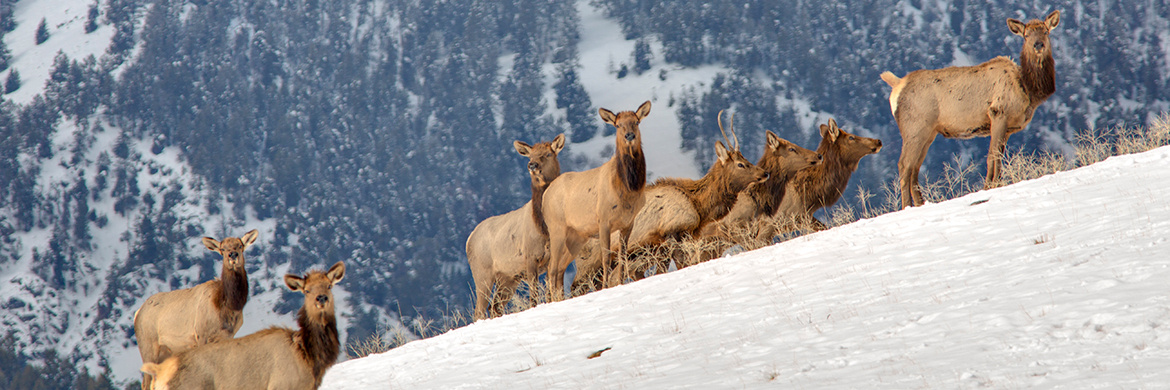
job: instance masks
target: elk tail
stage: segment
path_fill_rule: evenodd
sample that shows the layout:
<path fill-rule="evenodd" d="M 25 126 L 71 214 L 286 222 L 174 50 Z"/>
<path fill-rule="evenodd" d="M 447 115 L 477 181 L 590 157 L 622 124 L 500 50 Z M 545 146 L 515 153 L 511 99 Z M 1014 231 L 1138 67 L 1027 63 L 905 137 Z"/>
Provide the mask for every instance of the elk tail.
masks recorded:
<path fill-rule="evenodd" d="M 895 87 L 901 83 L 902 79 L 896 76 L 890 71 L 884 71 L 880 76 L 882 80 L 892 87 Z"/>

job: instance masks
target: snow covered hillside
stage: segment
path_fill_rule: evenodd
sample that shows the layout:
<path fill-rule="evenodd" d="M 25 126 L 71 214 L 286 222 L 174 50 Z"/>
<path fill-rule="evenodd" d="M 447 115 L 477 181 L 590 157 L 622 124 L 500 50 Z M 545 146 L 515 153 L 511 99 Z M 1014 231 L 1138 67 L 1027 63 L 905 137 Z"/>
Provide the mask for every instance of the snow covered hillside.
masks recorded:
<path fill-rule="evenodd" d="M 344 362 L 328 371 L 322 389 L 389 388 L 837 388 L 1098 387 L 1153 388 L 1170 383 L 1170 296 L 1165 288 L 1170 272 L 1170 146 L 1144 153 L 1115 157 L 1094 165 L 940 203 L 889 214 L 585 296 L 466 326 L 430 339 L 416 341 L 380 355 Z"/>

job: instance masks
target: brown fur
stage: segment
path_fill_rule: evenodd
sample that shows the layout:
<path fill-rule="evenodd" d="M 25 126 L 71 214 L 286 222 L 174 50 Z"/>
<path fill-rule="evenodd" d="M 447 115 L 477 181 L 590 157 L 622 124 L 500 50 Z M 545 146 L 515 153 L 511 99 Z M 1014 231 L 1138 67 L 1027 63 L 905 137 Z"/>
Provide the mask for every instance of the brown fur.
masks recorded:
<path fill-rule="evenodd" d="M 232 338 L 243 324 L 242 311 L 248 297 L 248 285 L 244 252 L 257 239 L 258 231 L 253 229 L 239 238 L 230 237 L 220 241 L 205 236 L 202 241 L 209 250 L 220 253 L 224 258 L 220 278 L 185 289 L 157 293 L 148 298 L 134 316 L 135 335 L 143 363 L 159 363 L 170 356 L 203 344 Z M 144 375 L 142 382 L 142 389 L 149 389 L 152 377 Z"/>
<path fill-rule="evenodd" d="M 771 131 L 766 131 L 767 145 L 757 165 L 768 173 L 769 177 L 765 182 L 751 186 L 744 191 L 740 192 L 733 206 L 723 218 L 703 228 L 700 235 L 704 237 L 716 236 L 726 238 L 728 230 L 744 227 L 765 215 L 771 215 L 784 196 L 786 185 L 798 171 L 820 164 L 822 156 L 816 152 L 806 149 L 781 138 Z"/>
<path fill-rule="evenodd" d="M 532 199 L 518 210 L 485 219 L 470 234 L 466 243 L 466 251 L 475 286 L 476 303 L 474 315 L 477 319 L 500 314 L 499 305 L 492 305 L 490 314 L 488 308 L 495 287 L 495 302 L 506 302 L 515 290 L 518 282 L 524 278 L 536 278 L 540 267 L 547 267 L 548 253 L 548 232 L 542 213 L 543 195 L 549 184 L 560 175 L 558 155 L 564 146 L 565 139 L 563 133 L 550 142 L 539 143 L 533 146 L 516 140 L 514 146 L 519 154 L 530 158 L 527 165 L 531 180 Z"/>
<path fill-rule="evenodd" d="M 326 371 L 336 362 L 340 351 L 332 287 L 344 277 L 345 269 L 343 262 L 338 262 L 326 272 L 311 271 L 303 277 L 289 274 L 285 276 L 286 285 L 293 291 L 304 293 L 304 304 L 297 314 L 298 330 L 281 327 L 272 327 L 241 338 L 224 340 L 177 354 L 158 364 L 146 362 L 142 367 L 143 372 L 158 379 L 153 383 L 153 390 L 216 389 L 317 389 Z"/>
<path fill-rule="evenodd" d="M 615 156 L 601 166 L 587 171 L 565 173 L 552 183 L 546 191 L 543 202 L 546 222 L 549 230 L 550 259 L 547 280 L 553 300 L 563 296 L 563 278 L 566 267 L 577 257 L 587 239 L 592 236 L 599 237 L 601 248 L 610 248 L 610 233 L 620 230 L 622 241 L 628 239 L 634 217 L 642 206 L 646 174 L 639 127 L 640 122 L 650 113 L 651 104 L 648 100 L 635 111 L 625 111 L 615 114 L 605 109 L 600 109 L 599 114 L 604 122 L 617 128 Z M 598 262 L 602 261 L 605 251 L 597 251 Z"/>
<path fill-rule="evenodd" d="M 883 145 L 879 139 L 862 137 L 851 134 L 839 128 L 834 119 L 829 119 L 828 123 L 819 125 L 822 139 L 816 151 L 824 157 L 823 163 L 799 171 L 786 185 L 786 194 L 781 201 L 775 215 L 785 218 L 794 218 L 800 221 L 810 223 L 823 229 L 824 225 L 814 218 L 813 213 L 822 208 L 834 204 L 841 196 L 852 174 L 857 168 L 859 160 L 864 156 L 879 152 Z"/>
<path fill-rule="evenodd" d="M 1044 21 L 1033 20 L 1025 24 L 1015 19 L 1007 19 L 1008 29 L 1024 38 L 1019 66 L 1006 57 L 998 57 L 976 66 L 913 71 L 901 79 L 886 71 L 880 77 L 892 87 L 889 99 L 893 115 L 899 127 L 903 140 L 902 150 L 898 165 L 900 193 L 903 207 L 923 204 L 918 175 L 928 149 L 937 133 L 949 138 L 967 139 L 977 136 L 991 136 L 987 162 L 986 189 L 998 185 L 1001 160 L 1008 137 L 1026 127 L 1030 122 L 1037 107 L 1055 92 L 1055 70 L 1048 33 L 1059 24 L 1060 11 L 1052 11 Z"/>

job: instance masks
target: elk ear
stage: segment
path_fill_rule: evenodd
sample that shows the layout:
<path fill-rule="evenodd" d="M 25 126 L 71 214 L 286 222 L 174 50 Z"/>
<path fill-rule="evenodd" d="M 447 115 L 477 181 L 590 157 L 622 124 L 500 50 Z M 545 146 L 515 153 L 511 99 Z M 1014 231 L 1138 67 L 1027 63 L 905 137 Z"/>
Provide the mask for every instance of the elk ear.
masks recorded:
<path fill-rule="evenodd" d="M 773 149 L 771 150 L 776 150 L 780 149 L 781 145 L 781 138 L 770 130 L 766 130 L 766 136 L 768 148 Z"/>
<path fill-rule="evenodd" d="M 1025 24 L 1019 20 L 1012 18 L 1008 18 L 1007 23 L 1009 29 L 1014 35 L 1024 36 L 1025 28 Z"/>
<path fill-rule="evenodd" d="M 599 108 L 599 115 L 603 121 L 603 122 L 617 127 L 616 122 L 616 115 L 612 112 L 608 110 L 603 108 Z"/>
<path fill-rule="evenodd" d="M 730 157 L 728 152 L 722 141 L 717 141 L 715 145 L 715 149 L 718 157 L 718 161 L 726 163 Z"/>
<path fill-rule="evenodd" d="M 1058 26 L 1060 21 L 1060 10 L 1055 10 L 1047 16 L 1045 20 L 1046 25 L 1050 30 Z"/>
<path fill-rule="evenodd" d="M 327 272 L 327 277 L 335 284 L 343 279 L 345 272 L 345 267 L 342 261 L 337 261 Z"/>
<path fill-rule="evenodd" d="M 284 281 L 289 289 L 294 292 L 299 291 L 303 291 L 304 285 L 304 279 L 296 275 L 290 274 L 286 274 L 284 277 Z"/>
<path fill-rule="evenodd" d="M 531 146 L 525 142 L 517 140 L 518 141 L 514 141 L 513 145 L 518 154 L 523 156 L 528 157 L 531 150 Z"/>
<path fill-rule="evenodd" d="M 820 124 L 820 133 L 823 139 L 825 139 L 831 142 L 835 142 L 839 133 L 833 128 L 825 124 Z"/>
<path fill-rule="evenodd" d="M 202 237 L 202 242 L 209 250 L 217 252 L 219 251 L 219 242 L 211 237 Z"/>
<path fill-rule="evenodd" d="M 829 119 L 828 122 L 829 131 L 830 131 L 832 135 L 834 140 L 840 137 L 841 131 L 837 123 L 834 119 Z"/>
<path fill-rule="evenodd" d="M 648 99 L 636 110 L 636 114 L 639 119 L 640 120 L 646 117 L 650 113 L 651 107 L 651 103 Z"/>
<path fill-rule="evenodd" d="M 258 230 L 254 229 L 242 235 L 241 240 L 246 248 L 251 245 L 257 240 L 258 234 Z"/>
<path fill-rule="evenodd" d="M 563 133 L 556 136 L 552 142 L 552 149 L 555 153 L 559 153 L 563 148 L 565 144 L 565 137 Z"/>

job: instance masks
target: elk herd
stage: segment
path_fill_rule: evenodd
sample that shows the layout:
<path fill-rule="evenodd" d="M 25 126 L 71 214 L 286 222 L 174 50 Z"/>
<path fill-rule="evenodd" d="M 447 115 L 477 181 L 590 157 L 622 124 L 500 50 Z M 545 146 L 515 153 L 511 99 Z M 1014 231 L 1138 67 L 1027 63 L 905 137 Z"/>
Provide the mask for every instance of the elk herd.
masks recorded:
<path fill-rule="evenodd" d="M 550 299 L 563 299 L 565 268 L 575 262 L 577 279 L 600 269 L 602 288 L 645 275 L 645 267 L 632 269 L 628 256 L 636 250 L 659 246 L 668 241 L 731 239 L 732 231 L 768 241 L 778 233 L 776 224 L 763 221 L 784 218 L 818 230 L 826 227 L 812 215 L 818 210 L 836 203 L 862 157 L 881 151 L 882 141 L 845 132 L 832 118 L 820 126 L 821 142 L 813 152 L 767 131 L 764 154 L 755 165 L 742 156 L 733 124 L 714 146 L 718 159 L 701 179 L 665 178 L 646 184 L 646 164 L 639 124 L 650 114 L 651 102 L 647 101 L 633 111 L 614 113 L 603 108 L 598 111 L 602 121 L 616 129 L 614 156 L 600 166 L 586 171 L 561 173 L 556 158 L 564 146 L 564 135 L 533 147 L 516 140 L 516 151 L 530 159 L 529 170 L 532 181 L 532 200 L 517 210 L 482 221 L 470 235 L 465 247 L 475 286 L 475 318 L 484 318 L 501 314 L 501 305 L 513 296 L 520 281 L 534 282 L 543 271 Z M 929 147 L 938 134 L 952 139 L 991 136 L 984 189 L 1000 185 L 1001 164 L 1008 136 L 1028 126 L 1036 108 L 1055 92 L 1055 69 L 1048 33 L 1059 24 L 1060 11 L 1052 11 L 1043 21 L 1007 19 L 1008 30 L 1024 39 L 1019 65 L 1007 57 L 998 57 L 979 65 L 916 70 L 900 78 L 888 71 L 879 75 L 890 87 L 889 106 L 903 140 L 898 166 L 898 186 L 902 208 L 923 205 L 918 175 Z M 717 121 L 723 132 L 721 111 Z M 707 253 L 699 261 L 718 255 Z"/>
<path fill-rule="evenodd" d="M 222 255 L 223 263 L 220 277 L 193 287 L 154 294 L 134 314 L 134 329 L 143 364 L 142 389 L 147 390 L 218 389 L 316 389 L 327 370 L 339 357 L 340 345 L 334 310 L 334 300 L 331 289 L 345 274 L 345 265 L 339 261 L 326 272 L 311 271 L 302 276 L 289 274 L 283 278 L 289 290 L 304 293 L 304 303 L 297 315 L 298 330 L 274 326 L 240 338 L 233 338 L 243 323 L 243 309 L 248 299 L 248 284 L 244 252 L 258 238 L 258 230 L 251 230 L 239 238 L 231 237 L 218 241 L 207 236 L 201 240 L 207 248 Z"/>
<path fill-rule="evenodd" d="M 564 135 L 533 145 L 515 140 L 515 151 L 528 159 L 532 198 L 517 210 L 485 219 L 468 235 L 466 253 L 474 283 L 475 319 L 499 315 L 521 281 L 533 281 L 543 273 L 552 300 L 564 299 L 564 274 L 571 263 L 576 263 L 577 277 L 600 271 L 602 288 L 644 276 L 649 269 L 632 267 L 628 257 L 632 250 L 658 247 L 669 241 L 729 239 L 734 231 L 768 241 L 779 232 L 765 220 L 786 217 L 822 229 L 826 228 L 812 214 L 837 202 L 862 157 L 881 151 L 882 141 L 848 133 L 833 118 L 820 125 L 821 142 L 814 152 L 766 131 L 763 154 L 754 165 L 742 155 L 732 119 L 724 132 L 722 111 L 716 119 L 724 138 L 714 143 L 717 159 L 700 179 L 662 178 L 648 184 L 640 124 L 652 113 L 650 100 L 631 111 L 598 110 L 602 121 L 616 129 L 614 155 L 601 166 L 581 172 L 561 172 L 558 156 L 567 143 Z M 298 328 L 272 327 L 237 339 L 249 293 L 244 251 L 258 239 L 254 229 L 237 238 L 202 238 L 203 245 L 223 258 L 220 278 L 188 288 L 154 294 L 135 312 L 133 325 L 142 360 L 142 389 L 316 389 L 340 350 L 332 287 L 345 276 L 345 265 L 339 261 L 327 270 L 283 277 L 288 289 L 304 294 L 304 302 L 296 317 Z M 889 104 L 903 141 L 898 165 L 899 191 L 903 208 L 923 204 L 917 175 L 935 135 L 953 138 L 991 137 L 985 189 L 998 185 L 1006 138 L 1028 126 L 1036 108 L 1055 92 L 1053 57 L 1048 35 L 1059 23 L 1060 11 L 1054 11 L 1042 21 L 1006 20 L 1010 31 L 1024 38 L 1019 64 L 1001 56 L 979 65 L 913 71 L 900 78 L 887 71 L 879 77 L 890 85 Z M 703 261 L 719 253 L 704 253 Z"/>

